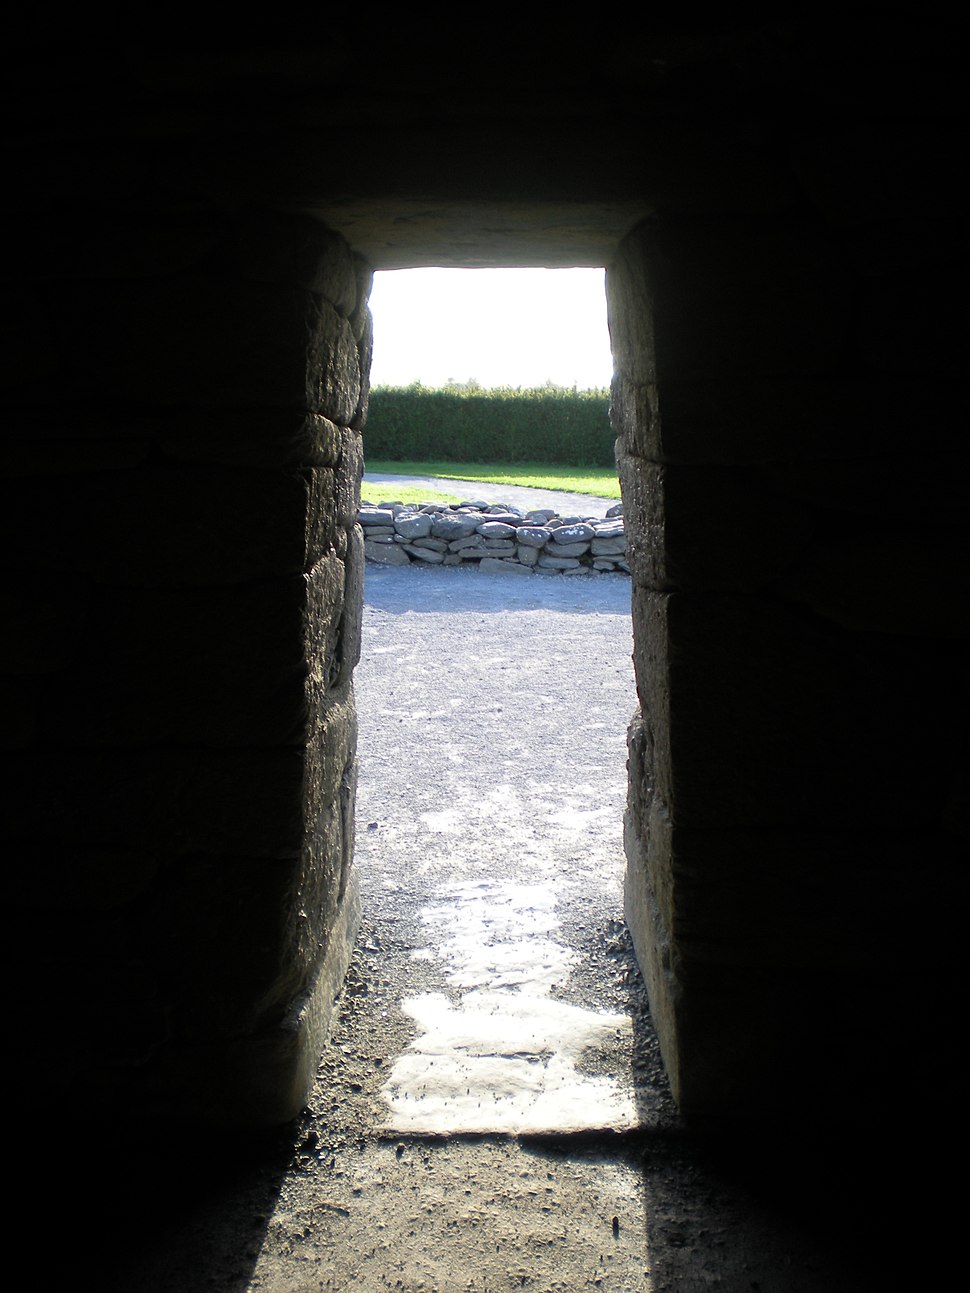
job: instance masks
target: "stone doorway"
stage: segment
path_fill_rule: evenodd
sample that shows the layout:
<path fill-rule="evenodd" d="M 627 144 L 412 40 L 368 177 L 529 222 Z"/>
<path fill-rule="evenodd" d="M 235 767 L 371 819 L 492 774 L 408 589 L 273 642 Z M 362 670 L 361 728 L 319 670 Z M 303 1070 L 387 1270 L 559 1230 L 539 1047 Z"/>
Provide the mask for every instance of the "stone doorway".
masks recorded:
<path fill-rule="evenodd" d="M 18 1017 L 47 1100 L 66 1082 L 86 1106 L 157 1108 L 171 1099 L 273 1120 L 292 1108 L 314 1049 L 283 1027 L 340 937 L 353 721 L 351 698 L 360 569 L 352 518 L 370 341 L 365 306 L 370 272 L 421 263 L 609 265 L 617 370 L 614 404 L 630 518 L 641 536 L 633 577 L 641 713 L 627 842 L 637 938 L 678 1099 L 698 1116 L 757 1117 L 817 1102 L 797 1021 L 807 1011 L 847 1058 L 824 1103 L 855 1118 L 864 1112 L 846 1091 L 879 1089 L 890 1106 L 895 1007 L 882 986 L 896 974 L 900 927 L 944 993 L 931 995 L 914 972 L 903 985 L 930 1101 L 953 1100 L 950 1052 L 962 968 L 956 922 L 965 854 L 965 461 L 958 437 L 957 233 L 948 39 L 886 20 L 843 25 L 839 47 L 809 19 L 684 31 L 668 21 L 583 35 L 554 69 L 523 37 L 513 100 L 485 40 L 449 79 L 420 51 L 402 61 L 397 33 L 365 42 L 381 91 L 350 94 L 360 49 L 346 32 L 307 50 L 89 51 L 83 83 L 67 43 L 32 46 L 9 72 L 27 119 L 10 146 L 23 181 L 10 203 L 12 331 L 4 389 L 12 452 L 5 549 L 16 631 L 8 656 L 10 816 L 19 961 L 34 965 L 39 920 L 57 952 L 38 968 L 37 998 L 58 1003 L 58 1040 L 23 1005 Z M 912 930 L 906 899 L 914 872 L 946 926 Z M 926 113 L 898 99 L 899 66 L 924 89 Z"/>
<path fill-rule="evenodd" d="M 579 581 L 553 567 L 522 565 L 511 541 L 497 541 L 490 562 L 458 540 L 451 556 L 442 537 L 419 549 L 406 521 L 379 546 L 369 513 L 364 532 L 369 559 L 361 660 L 354 675 L 360 725 L 357 846 L 365 925 L 399 893 L 398 913 L 386 918 L 429 944 L 410 956 L 450 964 L 437 992 L 409 993 L 407 1011 L 424 1023 L 383 1090 L 389 1127 L 432 1134 L 531 1130 L 556 1133 L 636 1126 L 631 1019 L 596 1005 L 584 1010 L 553 997 L 565 991 L 580 956 L 604 952 L 573 930 L 570 942 L 555 934 L 566 918 L 555 913 L 567 887 L 579 885 L 586 903 L 598 902 L 601 944 L 624 946 L 622 875 L 626 729 L 635 706 L 629 578 L 623 573 L 604 581 L 599 569 L 562 560 Z M 588 309 L 593 289 L 599 293 L 603 336 L 608 345 L 602 280 L 551 282 L 547 272 L 457 275 L 431 271 L 421 291 L 446 293 L 461 346 L 448 360 L 456 372 L 483 373 L 505 390 L 542 371 L 497 346 L 509 311 L 519 312 L 530 334 L 546 324 L 573 345 L 563 313 L 579 291 Z M 603 516 L 611 500 L 468 482 L 449 487 L 460 496 L 515 508 L 551 507 L 560 515 Z M 433 347 L 437 319 L 395 274 L 387 309 L 412 301 L 397 331 L 385 321 L 384 344 L 414 346 L 411 332 Z M 604 1029 L 614 1053 L 622 1035 L 629 1053 L 618 1058 L 625 1079 L 582 1079 L 575 1062 L 601 1047 Z M 363 496 L 388 520 L 398 480 L 368 475 L 366 427 Z M 498 1044 L 493 1035 L 501 1015 L 520 1011 L 520 1046 Z M 558 294 L 556 314 L 526 292 Z M 426 373 L 415 355 L 400 381 Z M 414 552 L 405 570 L 381 558 Z M 462 314 L 464 292 L 476 303 L 471 318 Z M 424 893 L 421 918 L 413 916 L 416 889 Z M 549 341 L 535 335 L 533 347 L 549 353 Z M 377 310 L 375 355 L 383 334 Z M 582 927 L 574 900 L 570 920 Z"/>

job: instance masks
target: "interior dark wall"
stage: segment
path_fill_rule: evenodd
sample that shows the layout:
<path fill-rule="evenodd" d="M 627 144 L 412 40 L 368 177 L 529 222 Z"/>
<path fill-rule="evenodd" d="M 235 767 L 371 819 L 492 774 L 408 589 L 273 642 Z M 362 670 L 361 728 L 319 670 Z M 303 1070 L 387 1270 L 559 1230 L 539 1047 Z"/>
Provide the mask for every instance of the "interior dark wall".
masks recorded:
<path fill-rule="evenodd" d="M 965 973 L 958 926 L 965 888 L 966 546 L 962 504 L 947 491 L 945 462 L 956 478 L 960 456 L 949 449 L 950 423 L 926 407 L 923 358 L 907 352 L 894 356 L 889 400 L 885 366 L 873 358 L 871 318 L 860 322 L 860 305 L 900 280 L 895 256 L 862 267 L 845 253 L 842 232 L 786 213 L 771 219 L 641 225 L 623 244 L 610 276 L 618 371 L 613 394 L 629 528 L 639 537 L 632 554 L 637 677 L 642 710 L 631 728 L 631 790 L 627 821 L 627 909 L 680 1108 L 699 1117 L 841 1115 L 851 1120 L 885 1117 L 895 1100 L 901 1036 L 920 1068 L 918 1088 L 932 1102 L 953 1091 L 954 1033 Z M 644 365 L 640 335 L 645 316 L 654 322 L 653 358 Z M 912 462 L 913 417 L 931 458 Z M 932 920 L 914 910 L 914 885 L 932 900 Z M 909 320 L 922 334 L 940 324 L 910 307 Z"/>
<path fill-rule="evenodd" d="M 927 18 L 873 13 L 831 29 L 791 22 L 681 29 L 674 20 L 564 40 L 454 43 L 445 30 L 416 42 L 337 30 L 294 47 L 78 45 L 56 37 L 8 47 L 6 262 L 4 575 L 10 624 L 3 664 L 9 943 L 23 975 L 14 1015 L 25 1101 L 71 1092 L 76 1105 L 258 1123 L 283 1120 L 299 1108 L 353 932 L 354 692 L 362 575 L 353 514 L 366 418 L 371 270 L 410 264 L 607 264 L 616 367 L 613 414 L 633 548 L 639 708 L 631 727 L 627 908 L 681 1107 L 699 1116 L 752 1116 L 804 1107 L 810 1056 L 829 1055 L 821 1101 L 854 1117 L 892 1093 L 885 1074 L 905 1046 L 924 1101 L 948 1108 L 965 970 L 959 925 L 966 880 L 966 517 L 963 372 L 955 279 L 960 243 L 956 44 Z"/>

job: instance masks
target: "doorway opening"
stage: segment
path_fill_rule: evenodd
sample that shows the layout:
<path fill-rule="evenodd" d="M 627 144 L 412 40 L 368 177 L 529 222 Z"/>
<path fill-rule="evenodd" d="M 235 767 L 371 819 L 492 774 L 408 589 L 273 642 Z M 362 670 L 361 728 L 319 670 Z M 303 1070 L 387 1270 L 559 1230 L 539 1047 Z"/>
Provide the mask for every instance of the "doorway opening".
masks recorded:
<path fill-rule="evenodd" d="M 364 447 L 366 499 L 378 503 L 376 492 L 406 505 L 438 498 L 446 505 L 472 499 L 521 509 L 549 509 L 540 522 L 555 517 L 556 510 L 618 513 L 619 489 L 609 408 L 612 363 L 603 269 L 461 269 L 433 268 L 376 272 L 371 300 L 374 323 L 374 350 Z M 532 568 L 550 563 L 552 555 L 516 545 L 511 530 L 492 535 L 494 552 L 468 529 L 459 548 L 424 534 L 428 521 L 414 522 L 415 535 L 392 534 L 384 515 L 363 518 L 367 537 L 385 542 L 368 546 L 368 558 L 406 563 L 405 552 L 414 560 L 450 564 L 494 556 Z M 603 572 L 623 567 L 622 522 L 615 519 L 583 566 Z M 402 541 L 416 536 L 415 549 Z M 577 555 L 556 550 L 559 559 Z"/>
<path fill-rule="evenodd" d="M 639 1110 L 632 1082 L 633 1023 L 625 1007 L 636 960 L 623 936 L 623 815 L 626 797 L 626 729 L 635 708 L 629 574 L 612 567 L 609 576 L 572 553 L 592 540 L 554 543 L 555 525 L 579 523 L 616 505 L 611 498 L 437 475 L 373 472 L 366 425 L 364 496 L 384 516 L 384 549 L 403 549 L 401 495 L 415 502 L 453 484 L 459 514 L 471 488 L 506 510 L 503 535 L 472 534 L 470 546 L 495 542 L 494 557 L 474 560 L 464 540 L 438 540 L 405 570 L 375 558 L 366 568 L 362 658 L 355 675 L 360 726 L 356 859 L 363 903 L 363 944 L 370 998 L 378 998 L 389 1038 L 387 1071 L 379 1089 L 389 1130 L 427 1134 L 619 1130 L 637 1125 Z M 416 388 L 464 397 L 563 388 L 579 397 L 584 390 L 604 396 L 604 414 L 611 359 L 602 271 L 394 271 L 375 276 L 373 390 Z M 529 565 L 514 555 L 523 530 L 540 531 L 539 501 L 563 499 L 546 520 L 561 565 Z M 520 325 L 541 338 L 545 353 L 523 363 Z M 596 335 L 598 354 L 576 354 L 585 366 L 569 367 L 576 337 Z M 572 318 L 563 317 L 567 285 L 553 275 L 570 275 L 576 304 Z M 546 301 L 529 300 L 529 286 L 547 284 Z M 409 462 L 407 428 L 402 429 L 402 461 Z"/>

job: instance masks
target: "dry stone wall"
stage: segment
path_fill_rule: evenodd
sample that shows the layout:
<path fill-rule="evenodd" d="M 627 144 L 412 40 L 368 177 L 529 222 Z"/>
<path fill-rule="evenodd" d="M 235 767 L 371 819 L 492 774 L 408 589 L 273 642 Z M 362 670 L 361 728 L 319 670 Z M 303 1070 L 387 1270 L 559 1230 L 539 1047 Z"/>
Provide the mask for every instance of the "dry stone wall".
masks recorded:
<path fill-rule="evenodd" d="M 493 573 L 556 575 L 630 573 L 622 503 L 610 507 L 604 516 L 561 516 L 551 509 L 521 510 L 511 506 L 472 500 L 453 505 L 429 503 L 409 507 L 397 502 L 363 504 L 356 515 L 364 536 L 365 559 L 385 565 L 435 564 L 456 566 L 470 564 Z"/>

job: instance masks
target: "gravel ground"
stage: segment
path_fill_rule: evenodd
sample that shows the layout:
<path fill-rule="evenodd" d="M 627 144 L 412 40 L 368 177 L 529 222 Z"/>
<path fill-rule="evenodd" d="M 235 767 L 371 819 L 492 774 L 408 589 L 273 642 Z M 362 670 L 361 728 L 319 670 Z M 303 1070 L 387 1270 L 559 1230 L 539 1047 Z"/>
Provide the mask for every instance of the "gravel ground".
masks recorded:
<path fill-rule="evenodd" d="M 98 1217 L 77 1240 L 76 1282 L 131 1293 L 302 1293 L 324 1290 L 491 1293 L 599 1290 L 687 1293 L 714 1288 L 763 1293 L 830 1293 L 911 1287 L 884 1277 L 885 1260 L 896 1271 L 898 1252 L 869 1227 L 851 1155 L 788 1141 L 701 1141 L 683 1125 L 671 1101 L 622 912 L 625 727 L 634 706 L 628 578 L 617 576 L 512 581 L 467 568 L 367 568 L 363 657 L 356 680 L 360 718 L 357 864 L 364 921 L 316 1086 L 302 1119 L 258 1148 L 226 1133 L 183 1144 L 138 1141 L 117 1158 L 113 1191 L 79 1190 L 72 1204 L 79 1227 L 85 1200 Z M 457 1017 L 482 990 L 519 1003 L 529 993 L 560 1011 L 627 1021 L 574 1049 L 567 1077 L 629 1095 L 636 1117 L 619 1121 L 609 1101 L 589 1100 L 578 1121 L 501 1121 L 449 1096 L 435 1107 L 446 1116 L 437 1129 L 409 1130 L 401 1124 L 401 1060 L 435 1062 L 446 1054 L 413 1002 L 437 999 Z M 490 1052 L 552 1085 L 555 1045 L 529 1052 L 508 1026 Z M 48 1248 L 37 1244 L 37 1287 L 55 1287 Z M 536 894 L 515 913 L 504 897 L 531 888 Z M 465 1053 L 482 1058 L 482 1038 L 471 1029 Z M 493 1112 L 511 1092 L 495 1087 Z"/>

